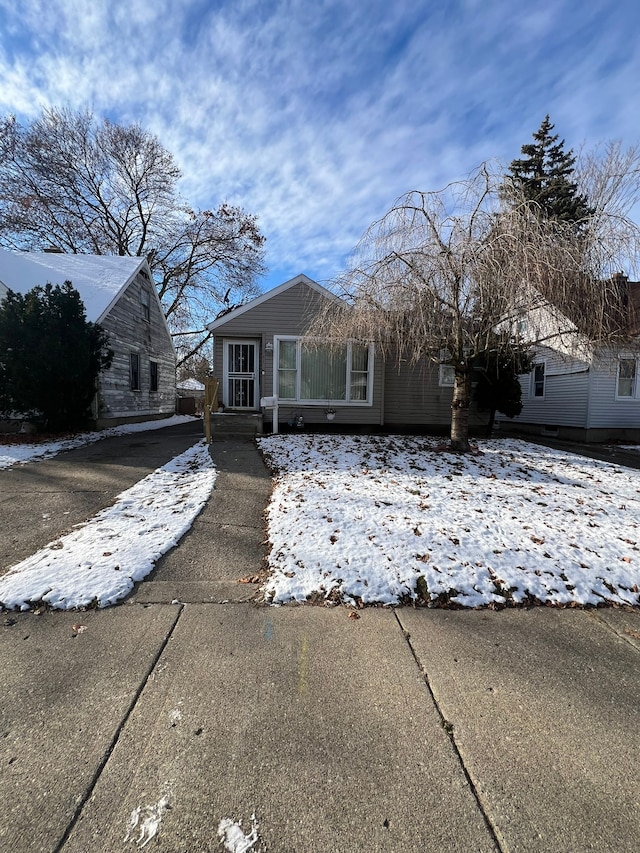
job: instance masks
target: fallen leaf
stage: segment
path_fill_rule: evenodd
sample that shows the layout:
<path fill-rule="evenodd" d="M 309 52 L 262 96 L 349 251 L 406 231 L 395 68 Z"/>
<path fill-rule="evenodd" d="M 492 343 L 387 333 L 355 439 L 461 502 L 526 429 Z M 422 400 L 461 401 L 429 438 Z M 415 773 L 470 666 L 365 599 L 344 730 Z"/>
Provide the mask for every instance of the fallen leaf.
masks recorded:
<path fill-rule="evenodd" d="M 350 611 L 349 616 L 350 619 L 361 619 L 360 614 L 355 611 Z"/>

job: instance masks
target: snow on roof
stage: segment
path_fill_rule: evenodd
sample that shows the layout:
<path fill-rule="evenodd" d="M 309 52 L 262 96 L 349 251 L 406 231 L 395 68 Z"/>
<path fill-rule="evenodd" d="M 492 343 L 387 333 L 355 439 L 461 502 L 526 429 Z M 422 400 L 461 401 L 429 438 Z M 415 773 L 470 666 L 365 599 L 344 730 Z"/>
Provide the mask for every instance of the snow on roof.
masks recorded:
<path fill-rule="evenodd" d="M 205 385 L 194 378 L 190 377 L 177 383 L 176 387 L 178 390 L 205 391 Z"/>
<path fill-rule="evenodd" d="M 48 284 L 60 285 L 69 280 L 80 295 L 85 307 L 87 321 L 100 323 L 119 294 L 146 262 L 144 258 L 138 257 L 35 252 L 15 253 L 0 249 L 0 283 L 17 293 L 24 294 L 35 287 Z M 0 287 L 0 299 L 3 292 Z"/>

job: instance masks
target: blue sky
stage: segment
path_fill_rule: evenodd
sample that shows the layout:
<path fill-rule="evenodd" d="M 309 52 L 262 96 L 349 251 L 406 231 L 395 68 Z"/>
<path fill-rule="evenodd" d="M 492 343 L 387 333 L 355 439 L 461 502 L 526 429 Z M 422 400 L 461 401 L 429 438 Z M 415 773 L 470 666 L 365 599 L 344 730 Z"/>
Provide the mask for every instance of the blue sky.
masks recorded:
<path fill-rule="evenodd" d="M 23 0 L 0 0 L 0 113 L 14 113 L 22 120 L 33 118 L 43 106 L 91 106 L 96 113 L 125 123 L 136 121 L 156 133 L 184 170 L 183 193 L 192 204 L 206 209 L 226 200 L 256 214 L 267 238 L 268 288 L 302 272 L 323 283 L 342 271 L 346 257 L 371 222 L 383 215 L 397 197 L 410 189 L 435 190 L 464 177 L 487 158 L 511 161 L 548 113 L 568 148 L 591 148 L 603 140 L 620 139 L 628 146 L 639 141 L 640 7 L 636 0 L 316 0 Z"/>

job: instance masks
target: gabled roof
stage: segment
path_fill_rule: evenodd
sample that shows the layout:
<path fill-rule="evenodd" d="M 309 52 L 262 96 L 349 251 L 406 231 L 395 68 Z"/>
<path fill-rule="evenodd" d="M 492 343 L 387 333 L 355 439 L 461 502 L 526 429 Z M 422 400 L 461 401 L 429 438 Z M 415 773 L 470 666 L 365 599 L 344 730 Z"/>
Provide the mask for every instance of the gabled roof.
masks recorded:
<path fill-rule="evenodd" d="M 79 293 L 85 308 L 87 321 L 100 323 L 111 309 L 119 297 L 142 268 L 152 282 L 147 260 L 141 257 L 34 252 L 14 253 L 0 248 L 0 299 L 5 293 L 5 288 L 24 295 L 36 286 L 61 285 L 68 279 Z"/>
<path fill-rule="evenodd" d="M 300 284 L 304 284 L 324 297 L 336 302 L 343 303 L 340 298 L 324 287 L 303 274 L 299 274 L 293 278 L 275 287 L 244 304 L 230 310 L 219 316 L 205 327 L 212 331 L 250 310 L 279 295 L 289 289 Z"/>

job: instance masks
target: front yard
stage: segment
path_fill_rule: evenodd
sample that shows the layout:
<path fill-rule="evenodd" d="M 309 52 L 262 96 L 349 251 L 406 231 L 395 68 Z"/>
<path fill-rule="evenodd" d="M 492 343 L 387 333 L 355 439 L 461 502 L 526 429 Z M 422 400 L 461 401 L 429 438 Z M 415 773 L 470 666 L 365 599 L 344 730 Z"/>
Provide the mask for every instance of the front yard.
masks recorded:
<path fill-rule="evenodd" d="M 436 438 L 288 434 L 262 438 L 258 443 L 276 479 L 268 508 L 269 574 L 261 592 L 267 602 L 275 604 L 294 602 L 474 607 L 537 603 L 562 606 L 640 605 L 640 471 L 515 440 L 499 439 L 482 442 L 478 454 L 464 456 L 444 451 Z M 0 576 L 0 607 L 25 609 L 42 605 L 65 609 L 109 605 L 123 599 L 151 570 L 159 556 L 177 543 L 207 500 L 215 501 L 215 470 L 203 441 L 121 494 L 115 504 Z M 68 448 L 66 443 L 17 448 L 4 446 L 5 464 L 46 457 Z M 91 434 L 74 438 L 74 446 L 98 439 Z"/>
<path fill-rule="evenodd" d="M 259 444 L 277 479 L 268 512 L 271 575 L 264 588 L 266 599 L 274 603 L 329 599 L 360 604 L 414 602 L 423 604 L 476 607 L 534 602 L 557 605 L 640 604 L 640 472 L 515 440 L 483 440 L 479 454 L 464 456 L 439 450 L 440 439 L 401 437 L 294 435 L 264 437 Z"/>

